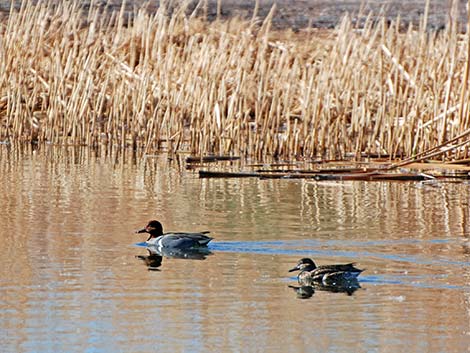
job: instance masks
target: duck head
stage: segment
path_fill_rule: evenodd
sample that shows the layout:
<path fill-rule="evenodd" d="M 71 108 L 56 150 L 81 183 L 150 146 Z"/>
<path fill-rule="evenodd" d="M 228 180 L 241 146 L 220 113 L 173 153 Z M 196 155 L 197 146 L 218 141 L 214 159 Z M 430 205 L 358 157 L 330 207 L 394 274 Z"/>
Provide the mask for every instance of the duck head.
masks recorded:
<path fill-rule="evenodd" d="M 155 220 L 150 220 L 152 221 L 149 221 L 146 227 L 135 232 L 138 233 L 146 233 L 150 234 L 147 240 L 148 241 L 153 238 L 159 237 L 159 236 L 163 235 L 163 228 L 160 222 Z"/>
<path fill-rule="evenodd" d="M 317 268 L 315 264 L 312 259 L 308 258 L 303 258 L 301 259 L 300 259 L 295 267 L 289 270 L 289 272 L 298 271 L 311 271 Z"/>

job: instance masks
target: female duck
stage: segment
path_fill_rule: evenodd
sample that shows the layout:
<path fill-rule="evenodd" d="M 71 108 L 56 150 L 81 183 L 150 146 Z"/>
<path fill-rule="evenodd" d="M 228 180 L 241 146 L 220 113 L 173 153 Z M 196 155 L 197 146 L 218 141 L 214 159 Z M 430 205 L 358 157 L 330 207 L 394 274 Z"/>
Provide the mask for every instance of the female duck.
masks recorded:
<path fill-rule="evenodd" d="M 354 267 L 354 263 L 316 266 L 312 259 L 308 258 L 301 258 L 295 267 L 289 270 L 289 272 L 297 271 L 301 271 L 298 276 L 298 280 L 300 284 L 322 283 L 326 285 L 336 285 L 341 284 L 347 281 L 354 281 L 360 273 L 364 271 L 364 270 Z"/>
<path fill-rule="evenodd" d="M 147 245 L 155 246 L 163 248 L 182 249 L 188 249 L 206 246 L 214 238 L 204 235 L 210 232 L 206 231 L 197 233 L 185 233 L 181 232 L 163 233 L 163 228 L 160 222 L 155 220 L 150 220 L 146 227 L 140 230 L 136 231 L 136 233 L 146 233 L 150 234 L 146 242 Z"/>

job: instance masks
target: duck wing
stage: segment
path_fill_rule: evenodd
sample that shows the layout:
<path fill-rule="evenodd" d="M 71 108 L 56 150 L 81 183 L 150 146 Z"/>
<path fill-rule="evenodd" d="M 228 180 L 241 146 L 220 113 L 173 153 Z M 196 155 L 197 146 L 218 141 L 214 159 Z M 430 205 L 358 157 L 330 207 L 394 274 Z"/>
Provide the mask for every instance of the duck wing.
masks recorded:
<path fill-rule="evenodd" d="M 355 263 L 349 263 L 347 264 L 326 265 L 319 266 L 316 270 L 315 268 L 315 273 L 320 273 L 320 270 L 322 273 L 343 272 L 357 272 L 359 273 L 363 271 L 362 269 L 359 269 L 355 267 Z"/>
<path fill-rule="evenodd" d="M 186 249 L 188 248 L 207 245 L 213 238 L 206 236 L 207 232 L 202 233 L 168 233 L 164 234 L 162 238 L 159 242 L 160 246 L 172 248 Z"/>

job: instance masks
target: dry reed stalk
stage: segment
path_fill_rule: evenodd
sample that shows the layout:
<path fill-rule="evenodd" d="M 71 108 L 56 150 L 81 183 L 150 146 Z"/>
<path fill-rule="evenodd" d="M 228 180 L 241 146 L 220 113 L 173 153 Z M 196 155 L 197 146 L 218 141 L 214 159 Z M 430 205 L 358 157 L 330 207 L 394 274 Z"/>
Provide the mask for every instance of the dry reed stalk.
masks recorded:
<path fill-rule="evenodd" d="M 402 32 L 399 19 L 389 24 L 368 19 L 361 30 L 353 27 L 349 18 L 345 17 L 337 29 L 326 36 L 314 31 L 273 33 L 269 28 L 275 7 L 260 26 L 256 26 L 256 8 L 250 21 L 231 20 L 208 23 L 196 17 L 199 8 L 207 9 L 207 2 L 201 1 L 193 12 L 187 16 L 185 4 L 169 17 L 165 4 L 153 15 L 143 9 L 127 14 L 124 4 L 118 13 L 104 13 L 97 7 L 84 11 L 77 2 L 55 4 L 46 2 L 35 6 L 25 1 L 18 11 L 12 10 L 6 22 L 0 25 L 0 140 L 35 140 L 61 144 L 112 145 L 142 147 L 147 154 L 162 148 L 174 151 L 189 151 L 196 154 L 239 154 L 262 159 L 268 155 L 284 158 L 344 158 L 352 152 L 359 159 L 365 152 L 379 155 L 412 156 L 422 151 L 430 151 L 469 129 L 469 110 L 468 69 L 470 40 L 468 34 L 463 41 L 453 22 L 450 29 L 439 33 L 426 32 L 428 0 L 420 27 Z M 447 145 L 446 158 L 465 157 L 468 150 L 453 149 Z"/>

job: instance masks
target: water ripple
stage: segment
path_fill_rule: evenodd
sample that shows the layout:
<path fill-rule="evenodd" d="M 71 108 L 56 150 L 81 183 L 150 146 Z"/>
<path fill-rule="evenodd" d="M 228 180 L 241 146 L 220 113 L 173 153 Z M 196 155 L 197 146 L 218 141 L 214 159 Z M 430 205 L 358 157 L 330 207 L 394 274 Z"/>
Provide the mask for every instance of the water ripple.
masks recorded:
<path fill-rule="evenodd" d="M 369 251 L 339 250 L 324 250 L 325 247 L 333 247 L 341 244 L 343 248 L 370 248 L 373 246 L 384 246 L 388 244 L 392 244 L 397 245 L 397 242 L 381 241 L 350 242 L 338 241 L 324 242 L 312 240 L 306 240 L 304 241 L 262 241 L 258 242 L 246 241 L 214 241 L 209 245 L 210 250 L 224 252 L 230 252 L 253 253 L 271 255 L 293 255 L 328 256 L 332 255 L 344 257 L 348 257 L 361 259 L 366 257 L 413 263 L 425 265 L 427 264 L 431 265 L 435 264 L 444 265 L 469 266 L 470 262 L 445 259 L 432 259 L 411 255 L 376 252 Z M 411 240 L 403 243 L 410 244 L 444 242 L 449 242 L 452 240 L 425 240 L 421 241 Z"/>

